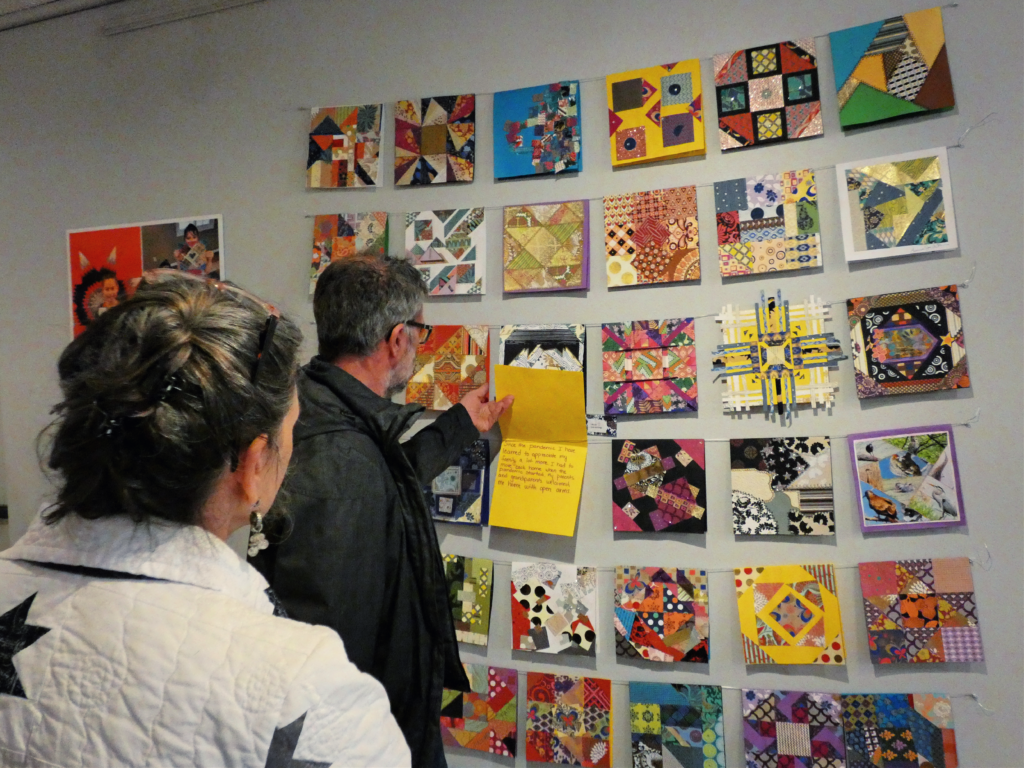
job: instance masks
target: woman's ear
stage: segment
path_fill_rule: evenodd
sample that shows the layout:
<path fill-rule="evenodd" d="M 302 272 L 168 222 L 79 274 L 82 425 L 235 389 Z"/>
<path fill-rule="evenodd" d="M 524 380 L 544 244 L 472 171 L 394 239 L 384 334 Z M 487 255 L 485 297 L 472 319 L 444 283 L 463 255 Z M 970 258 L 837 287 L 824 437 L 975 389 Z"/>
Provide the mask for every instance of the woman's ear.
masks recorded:
<path fill-rule="evenodd" d="M 268 436 L 264 434 L 257 437 L 244 449 L 239 453 L 237 469 L 233 473 L 237 483 L 240 494 L 248 505 L 253 506 L 260 498 L 261 481 L 265 473 L 269 468 L 272 450 L 269 441 Z"/>

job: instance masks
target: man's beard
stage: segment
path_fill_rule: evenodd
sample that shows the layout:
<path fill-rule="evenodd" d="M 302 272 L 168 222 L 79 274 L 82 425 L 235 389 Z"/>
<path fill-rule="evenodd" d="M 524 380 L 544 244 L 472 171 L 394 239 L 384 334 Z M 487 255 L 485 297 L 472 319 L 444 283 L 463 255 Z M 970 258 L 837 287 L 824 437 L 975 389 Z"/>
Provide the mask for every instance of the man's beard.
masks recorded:
<path fill-rule="evenodd" d="M 415 359 L 415 349 L 406 362 L 405 360 L 390 371 L 385 392 L 385 398 L 390 399 L 395 395 L 404 390 L 413 374 Z"/>

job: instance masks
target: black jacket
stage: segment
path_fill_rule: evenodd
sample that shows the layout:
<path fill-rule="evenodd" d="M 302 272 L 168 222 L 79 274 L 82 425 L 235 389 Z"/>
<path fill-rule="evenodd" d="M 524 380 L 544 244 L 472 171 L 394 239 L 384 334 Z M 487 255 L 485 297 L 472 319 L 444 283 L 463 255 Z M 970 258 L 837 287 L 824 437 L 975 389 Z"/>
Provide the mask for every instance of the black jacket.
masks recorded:
<path fill-rule="evenodd" d="M 441 751 L 439 723 L 442 687 L 470 690 L 460 659 L 437 538 L 422 488 L 457 459 L 462 449 L 480 436 L 463 405 L 456 406 L 403 444 L 399 440 L 423 409 L 418 406 L 400 406 L 380 397 L 348 373 L 316 357 L 299 373 L 300 417 L 294 431 L 294 453 L 282 491 L 294 526 L 288 536 L 251 561 L 266 577 L 291 618 L 334 628 L 342 638 L 350 661 L 385 685 L 394 715 L 407 740 L 415 766 L 434 766 Z"/>

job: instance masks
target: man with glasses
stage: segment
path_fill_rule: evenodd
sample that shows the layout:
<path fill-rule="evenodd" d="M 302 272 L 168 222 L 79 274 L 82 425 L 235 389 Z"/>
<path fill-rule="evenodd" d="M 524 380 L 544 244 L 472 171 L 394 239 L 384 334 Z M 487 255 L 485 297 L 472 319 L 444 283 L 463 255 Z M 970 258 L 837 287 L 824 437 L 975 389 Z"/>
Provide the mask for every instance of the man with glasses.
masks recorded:
<path fill-rule="evenodd" d="M 405 442 L 399 442 L 423 409 L 419 406 L 394 404 L 389 398 L 402 391 L 413 373 L 417 345 L 429 338 L 432 327 L 423 322 L 423 303 L 427 290 L 419 272 L 404 260 L 361 255 L 332 262 L 318 278 L 314 297 L 319 353 L 301 372 L 298 384 L 301 412 L 294 433 L 294 454 L 282 491 L 288 513 L 283 529 L 269 534 L 279 542 L 252 558 L 291 618 L 332 627 L 341 635 L 350 660 L 385 685 L 394 715 L 407 740 L 416 767 L 446 766 L 440 736 L 441 688 L 470 689 L 460 661 L 438 542 L 422 490 L 511 405 L 512 397 L 489 403 L 486 385 L 465 395 L 459 403 Z"/>

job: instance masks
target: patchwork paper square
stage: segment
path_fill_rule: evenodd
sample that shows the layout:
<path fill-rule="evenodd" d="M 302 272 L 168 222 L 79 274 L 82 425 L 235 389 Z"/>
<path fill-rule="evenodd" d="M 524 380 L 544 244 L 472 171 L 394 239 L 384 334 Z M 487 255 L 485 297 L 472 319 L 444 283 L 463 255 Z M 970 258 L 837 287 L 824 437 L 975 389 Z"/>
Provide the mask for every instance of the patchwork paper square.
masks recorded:
<path fill-rule="evenodd" d="M 715 320 L 721 323 L 725 343 L 713 350 L 712 370 L 726 379 L 727 391 L 722 397 L 725 410 L 741 411 L 760 406 L 766 415 L 776 412 L 784 419 L 791 419 L 793 410 L 800 404 L 828 407 L 834 402 L 835 385 L 831 380 L 829 370 L 844 359 L 839 341 L 824 329 L 824 321 L 829 318 L 829 306 L 812 296 L 805 304 L 792 306 L 782 300 L 780 290 L 775 297 L 765 298 L 763 292 L 760 303 L 748 311 L 729 304 Z"/>
<path fill-rule="evenodd" d="M 423 276 L 431 296 L 447 296 L 459 294 L 481 294 L 485 292 L 486 242 L 484 220 L 484 208 L 470 208 L 415 212 L 406 214 L 405 246 L 407 255 Z"/>
<path fill-rule="evenodd" d="M 933 288 L 849 299 L 847 305 L 858 397 L 862 399 L 883 396 L 920 393 L 970 387 L 970 381 L 957 285 Z"/>
<path fill-rule="evenodd" d="M 836 165 L 845 256 L 848 262 L 950 250 L 958 247 L 947 152 L 944 147 Z"/>
<path fill-rule="evenodd" d="M 616 287 L 696 280 L 700 278 L 700 266 L 696 192 L 696 187 L 691 186 L 604 197 L 606 268 L 609 287 Z"/>
<path fill-rule="evenodd" d="M 559 173 L 582 170 L 582 137 L 580 119 L 579 81 L 572 80 L 495 93 L 493 100 L 494 152 L 494 174 L 497 179 Z"/>
<path fill-rule="evenodd" d="M 517 700 L 518 674 L 516 670 L 479 664 L 463 664 L 470 682 L 470 692 L 443 689 L 441 716 L 441 737 L 445 746 L 466 748 L 504 757 L 515 757 L 517 742 Z"/>
<path fill-rule="evenodd" d="M 719 141 L 723 152 L 739 148 L 814 137 L 823 134 L 815 42 L 812 37 L 713 56 L 713 64 L 719 120 Z"/>
<path fill-rule="evenodd" d="M 691 59 L 607 76 L 606 85 L 609 107 L 609 126 L 612 166 L 623 166 L 659 160 L 705 154 L 705 142 L 699 60 Z"/>
<path fill-rule="evenodd" d="M 861 529 L 865 532 L 885 532 L 964 525 L 966 521 L 957 465 L 952 425 L 933 426 L 862 433 L 847 436 L 855 478 Z"/>
<path fill-rule="evenodd" d="M 330 215 L 319 215 L 314 218 L 312 256 L 309 289 L 309 294 L 313 295 L 318 278 L 330 263 L 356 254 L 368 252 L 383 256 L 388 253 L 388 214 L 384 212 L 368 212 Z"/>
<path fill-rule="evenodd" d="M 585 371 L 586 330 L 583 324 L 566 325 L 503 325 L 499 333 L 499 364 L 521 367 L 575 371 Z"/>
<path fill-rule="evenodd" d="M 526 755 L 526 761 L 603 768 L 610 768 L 612 748 L 612 704 L 611 681 L 606 679 L 528 672 L 527 677 Z"/>
<path fill-rule="evenodd" d="M 952 108 L 955 103 L 940 6 L 830 33 L 829 37 L 842 128 L 850 128 Z"/>
<path fill-rule="evenodd" d="M 869 647 L 872 661 L 877 664 L 962 662 L 980 662 L 985 660 L 969 557 L 906 560 L 863 563 L 859 565 L 861 589 L 866 617 Z"/>
<path fill-rule="evenodd" d="M 733 439 L 730 444 L 733 526 L 735 535 L 831 535 L 835 533 L 834 506 L 830 441 L 827 436 L 809 437 Z"/>
<path fill-rule="evenodd" d="M 724 278 L 811 268 L 822 266 L 817 188 L 813 170 L 798 170 L 769 175 L 729 180 L 715 183 L 716 216 L 720 273 Z"/>
<path fill-rule="evenodd" d="M 306 188 L 368 187 L 378 185 L 379 158 L 381 134 L 382 103 L 355 106 L 315 107 L 311 110 L 311 125 L 307 161 Z"/>
<path fill-rule="evenodd" d="M 511 575 L 512 649 L 552 654 L 595 656 L 598 624 L 597 569 L 592 567 L 577 567 L 549 562 L 513 562 Z"/>
<path fill-rule="evenodd" d="M 935 768 L 957 768 L 958 764 L 952 703 L 949 697 L 941 694 L 843 694 L 841 698 L 842 712 L 848 763 L 853 768 L 902 768 L 906 766 L 931 766 Z"/>
<path fill-rule="evenodd" d="M 845 665 L 846 657 L 839 603 L 836 593 L 834 567 L 830 564 L 751 567 L 734 569 L 745 660 L 747 664 L 806 664 Z"/>
<path fill-rule="evenodd" d="M 706 502 L 705 445 L 702 439 L 664 440 L 617 440 L 612 440 L 612 501 L 613 527 L 615 531 L 631 531 L 701 533 L 707 531 Z"/>
<path fill-rule="evenodd" d="M 493 563 L 490 559 L 467 557 L 449 554 L 444 556 L 445 574 L 448 588 L 449 604 L 456 630 L 457 640 L 471 644 L 487 646 L 493 583 Z"/>
<path fill-rule="evenodd" d="M 395 186 L 438 184 L 457 182 L 469 182 L 473 180 L 475 160 L 475 95 L 468 94 L 398 101 L 395 106 Z"/>
<path fill-rule="evenodd" d="M 406 403 L 416 403 L 426 408 L 436 410 L 446 410 L 457 404 L 466 393 L 487 383 L 490 355 L 488 326 L 479 326 L 436 325 L 427 340 L 418 346 L 414 362 L 413 374 L 406 387 Z"/>
<path fill-rule="evenodd" d="M 424 489 L 433 520 L 470 525 L 484 525 L 488 524 L 489 502 L 488 486 L 490 457 L 489 442 L 485 439 L 479 439 L 470 444 L 461 454 L 456 464 L 449 466 Z"/>
<path fill-rule="evenodd" d="M 706 571 L 694 569 L 627 566 L 617 566 L 616 572 L 615 607 L 616 655 L 665 662 L 674 661 L 708 663 L 710 654 L 707 577 Z"/>
<path fill-rule="evenodd" d="M 725 768 L 725 746 L 721 687 L 662 683 L 629 682 L 633 766 L 661 766 L 665 768 Z"/>
<path fill-rule="evenodd" d="M 662 319 L 602 324 L 604 410 L 605 414 L 646 414 L 677 411 L 697 411 L 696 356 L 694 322 L 692 318 Z"/>
<path fill-rule="evenodd" d="M 553 203 L 504 207 L 503 262 L 504 292 L 533 292 L 584 289 L 589 288 L 589 200 L 579 200 Z"/>
<path fill-rule="evenodd" d="M 840 694 L 750 689 L 744 689 L 742 693 L 743 713 L 743 730 L 747 766 L 774 766 L 790 768 L 847 768 L 847 759 Z"/>

